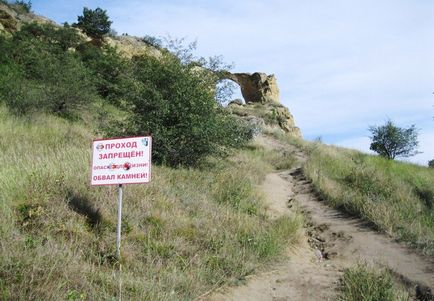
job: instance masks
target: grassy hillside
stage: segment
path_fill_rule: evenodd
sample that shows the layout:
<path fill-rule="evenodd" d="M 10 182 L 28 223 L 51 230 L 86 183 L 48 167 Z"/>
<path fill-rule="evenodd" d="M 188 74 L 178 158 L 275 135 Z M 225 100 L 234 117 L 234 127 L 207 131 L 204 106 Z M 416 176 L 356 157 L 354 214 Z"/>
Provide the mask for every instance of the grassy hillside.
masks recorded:
<path fill-rule="evenodd" d="M 426 167 L 386 159 L 342 148 L 316 143 L 310 143 L 299 141 L 290 141 L 303 149 L 307 155 L 307 161 L 303 168 L 305 175 L 312 181 L 318 192 L 327 202 L 333 206 L 360 217 L 372 223 L 375 227 L 397 239 L 419 249 L 430 256 L 434 256 L 434 170 Z"/>
<path fill-rule="evenodd" d="M 3 163 L 0 172 L 1 197 L 0 224 L 1 237 L 0 244 L 0 300 L 110 300 L 118 296 L 117 264 L 115 259 L 116 187 L 89 187 L 92 130 L 81 123 L 73 122 L 49 115 L 41 114 L 15 118 L 4 106 L 0 108 L 0 159 Z M 300 218 L 282 218 L 270 221 L 264 214 L 263 197 L 256 187 L 273 168 L 272 164 L 291 159 L 253 145 L 226 159 L 209 159 L 196 168 L 170 168 L 156 165 L 153 169 L 153 181 L 148 185 L 130 185 L 125 188 L 124 202 L 122 264 L 122 291 L 126 300 L 189 300 L 222 283 L 237 281 L 263 263 L 281 254 L 288 244 L 295 241 L 302 222 Z"/>

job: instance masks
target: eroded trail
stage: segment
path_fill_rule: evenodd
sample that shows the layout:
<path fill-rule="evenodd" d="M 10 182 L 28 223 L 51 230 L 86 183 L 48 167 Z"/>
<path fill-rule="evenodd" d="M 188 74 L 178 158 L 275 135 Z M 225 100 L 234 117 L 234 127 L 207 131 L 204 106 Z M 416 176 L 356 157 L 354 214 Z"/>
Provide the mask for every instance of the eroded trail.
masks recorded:
<path fill-rule="evenodd" d="M 395 242 L 384 234 L 377 233 L 365 223 L 359 219 L 347 216 L 336 210 L 329 207 L 316 196 L 309 181 L 305 179 L 299 166 L 291 170 L 271 174 L 267 176 L 261 188 L 267 196 L 270 217 L 275 217 L 285 214 L 291 214 L 291 207 L 297 207 L 304 211 L 308 220 L 306 228 L 306 239 L 297 249 L 289 251 L 289 259 L 268 268 L 269 272 L 260 273 L 249 278 L 245 286 L 224 289 L 209 297 L 208 300 L 271 300 L 275 301 L 292 300 L 336 300 L 339 286 L 339 279 L 344 269 L 360 262 L 366 262 L 389 268 L 399 277 L 411 287 L 417 284 L 423 287 L 427 287 L 434 291 L 434 261 L 429 258 L 418 255 L 415 251 Z M 304 158 L 303 154 L 293 149 L 301 162 Z"/>

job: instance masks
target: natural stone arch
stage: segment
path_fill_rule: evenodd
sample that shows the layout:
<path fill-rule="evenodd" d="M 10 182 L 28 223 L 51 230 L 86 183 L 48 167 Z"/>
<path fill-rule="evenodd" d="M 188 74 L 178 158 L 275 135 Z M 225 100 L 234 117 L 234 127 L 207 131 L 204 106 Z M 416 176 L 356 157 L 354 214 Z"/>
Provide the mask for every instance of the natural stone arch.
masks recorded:
<path fill-rule="evenodd" d="M 224 78 L 232 80 L 240 86 L 241 92 L 246 103 L 264 103 L 273 102 L 280 103 L 279 95 L 279 91 L 276 79 L 274 75 L 268 75 L 264 73 L 256 72 L 252 74 L 248 73 L 233 73 L 227 72 L 224 76 Z"/>
<path fill-rule="evenodd" d="M 234 73 L 226 72 L 221 78 L 227 79 L 231 80 L 240 86 L 241 92 L 246 104 L 244 104 L 234 101 L 229 104 L 229 110 L 233 113 L 255 125 L 263 125 L 280 128 L 284 132 L 295 137 L 301 137 L 301 132 L 299 128 L 295 126 L 295 122 L 293 116 L 285 106 L 280 103 L 279 92 L 277 81 L 275 76 L 257 72 L 252 74 L 248 73 Z M 259 109 L 257 104 L 261 104 Z"/>

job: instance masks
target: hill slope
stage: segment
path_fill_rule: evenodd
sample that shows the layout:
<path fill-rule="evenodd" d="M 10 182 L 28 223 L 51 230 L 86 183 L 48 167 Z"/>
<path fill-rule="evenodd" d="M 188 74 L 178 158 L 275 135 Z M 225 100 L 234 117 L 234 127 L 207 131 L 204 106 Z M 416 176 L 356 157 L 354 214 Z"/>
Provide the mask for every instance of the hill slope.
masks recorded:
<path fill-rule="evenodd" d="M 90 144 L 93 134 L 84 125 L 45 115 L 34 116 L 29 119 L 12 117 L 3 107 L 0 112 L 0 133 L 1 160 L 5 163 L 0 172 L 0 182 L 3 188 L 0 193 L 2 207 L 0 229 L 2 235 L 0 269 L 0 294 L 4 300 L 109 300 L 118 295 L 117 261 L 115 259 L 116 189 L 108 187 L 96 188 L 89 187 Z M 259 265 L 281 254 L 288 244 L 296 240 L 301 219 L 296 216 L 273 220 L 266 218 L 263 197 L 256 187 L 273 167 L 267 160 L 278 162 L 285 159 L 280 155 L 252 145 L 251 149 L 242 151 L 227 160 L 211 159 L 200 169 L 180 168 L 176 169 L 160 166 L 153 167 L 153 182 L 149 185 L 126 186 L 124 200 L 122 268 L 123 296 L 131 300 L 192 299 L 214 286 L 241 278 Z"/>

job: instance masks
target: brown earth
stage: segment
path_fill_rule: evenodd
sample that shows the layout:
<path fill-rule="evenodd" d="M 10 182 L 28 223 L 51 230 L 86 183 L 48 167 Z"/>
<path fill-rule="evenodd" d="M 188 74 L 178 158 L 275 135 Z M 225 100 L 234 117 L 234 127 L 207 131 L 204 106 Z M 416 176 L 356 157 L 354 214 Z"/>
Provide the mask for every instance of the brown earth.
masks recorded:
<path fill-rule="evenodd" d="M 365 262 L 381 267 L 387 267 L 395 274 L 398 281 L 406 285 L 412 296 L 416 299 L 416 286 L 421 287 L 427 291 L 434 290 L 434 260 L 420 255 L 413 250 L 394 241 L 389 237 L 376 231 L 360 219 L 348 216 L 326 205 L 315 193 L 309 181 L 304 178 L 299 165 L 291 170 L 270 174 L 266 178 L 261 188 L 267 196 L 269 216 L 275 217 L 285 214 L 290 214 L 295 207 L 300 209 L 305 213 L 307 220 L 305 231 L 305 240 L 295 249 L 288 250 L 288 259 L 268 267 L 268 271 L 249 277 L 245 285 L 237 287 L 221 288 L 216 292 L 202 299 L 215 301 L 228 300 L 276 301 L 291 300 L 336 300 L 339 290 L 339 280 L 343 273 L 344 269 L 355 265 L 361 262 Z M 305 159 L 305 155 L 295 148 L 290 149 L 299 160 L 301 165 Z M 275 141 L 268 141 L 267 145 L 280 150 L 283 146 Z M 434 300 L 431 295 L 424 300 Z"/>

